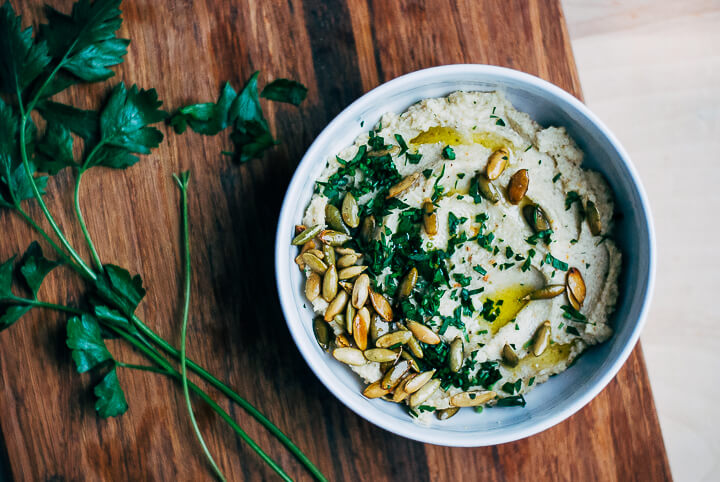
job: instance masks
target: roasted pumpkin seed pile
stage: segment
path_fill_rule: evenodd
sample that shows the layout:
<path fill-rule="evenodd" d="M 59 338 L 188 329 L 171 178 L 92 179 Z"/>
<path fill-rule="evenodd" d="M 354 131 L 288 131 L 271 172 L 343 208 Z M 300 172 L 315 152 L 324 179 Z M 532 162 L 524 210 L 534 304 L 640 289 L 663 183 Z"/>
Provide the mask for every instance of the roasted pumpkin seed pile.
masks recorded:
<path fill-rule="evenodd" d="M 573 145 L 567 134 L 541 129 L 496 93 L 455 93 L 448 98 L 423 101 L 400 117 L 389 115 L 388 127 L 374 129 L 330 163 L 318 183 L 303 224 L 297 226 L 291 243 L 300 247 L 295 261 L 306 276 L 304 292 L 318 314 L 312 325 L 319 346 L 367 380 L 364 396 L 406 405 L 410 416 L 424 418 L 433 411 L 439 420 L 449 420 L 461 407 L 525 406 L 524 393 L 567 367 L 587 346 L 603 341 L 612 334 L 607 321 L 615 302 L 620 254 L 607 236 L 613 206 L 601 180 L 581 169 L 570 147 L 537 149 L 532 142 L 552 134 L 561 146 Z M 425 125 L 423 108 L 436 118 L 443 102 L 451 109 L 476 114 L 472 128 L 458 126 L 414 127 L 414 122 Z M 510 122 L 526 122 L 537 131 L 528 138 L 529 128 L 514 130 Z"/>

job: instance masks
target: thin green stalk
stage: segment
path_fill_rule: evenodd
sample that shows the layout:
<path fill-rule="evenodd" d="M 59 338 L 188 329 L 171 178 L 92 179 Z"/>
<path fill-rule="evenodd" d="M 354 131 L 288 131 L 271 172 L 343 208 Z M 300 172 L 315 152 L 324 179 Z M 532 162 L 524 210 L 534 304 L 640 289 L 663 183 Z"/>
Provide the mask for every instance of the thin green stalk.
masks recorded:
<path fill-rule="evenodd" d="M 13 296 L 14 297 L 3 298 L 2 301 L 4 303 L 30 306 L 40 308 L 44 308 L 80 315 L 84 314 L 85 312 L 81 310 L 63 305 L 35 300 L 26 298 L 17 297 Z"/>
<path fill-rule="evenodd" d="M 227 385 L 208 372 L 202 367 L 190 359 L 187 359 L 187 366 L 194 372 L 204 380 L 220 391 L 248 412 L 276 437 L 306 468 L 315 478 L 316 480 L 326 482 L 327 478 L 323 474 L 312 462 L 285 434 L 250 403 L 234 391 Z M 180 357 L 180 352 L 146 325 L 137 316 L 133 315 L 132 320 L 137 329 L 162 349 L 177 359 Z"/>
<path fill-rule="evenodd" d="M 142 371 L 144 371 L 156 373 L 170 376 L 173 374 L 166 370 L 158 367 L 142 365 L 130 364 L 118 361 L 115 361 L 116 365 L 120 367 Z"/>
<path fill-rule="evenodd" d="M 24 210 L 23 208 L 18 205 L 15 209 L 22 218 L 34 229 L 40 234 L 43 238 L 57 253 L 65 264 L 73 265 L 77 268 L 78 266 L 74 262 L 57 244 L 47 233 L 44 229 L 39 226 Z"/>
<path fill-rule="evenodd" d="M 181 192 L 182 228 L 182 241 L 184 249 L 184 267 L 185 275 L 181 337 L 181 354 L 180 358 L 181 370 L 181 378 L 186 405 L 193 429 L 206 457 L 217 477 L 223 481 L 227 480 L 215 461 L 203 437 L 195 417 L 189 392 L 187 373 L 186 345 L 191 291 L 191 257 L 189 231 L 188 194 L 189 171 L 178 176 L 173 175 Z"/>
<path fill-rule="evenodd" d="M 82 170 L 78 170 L 76 180 L 74 194 L 74 201 L 75 213 L 88 246 L 94 262 L 98 270 L 102 272 L 104 269 L 94 244 L 87 228 L 79 203 L 79 194 L 81 182 L 84 171 Z"/>
<path fill-rule="evenodd" d="M 284 470 L 271 458 L 262 449 L 232 418 L 229 414 L 196 385 L 190 381 L 189 388 L 215 411 L 222 419 L 226 421 L 241 438 L 259 455 L 261 459 L 273 469 L 284 481 L 292 482 L 292 480 Z M 169 372 L 170 376 L 180 380 L 182 375 L 166 361 L 155 349 L 148 347 L 137 340 L 123 329 L 116 327 L 109 327 L 162 368 Z"/>
<path fill-rule="evenodd" d="M 79 266 L 86 276 L 94 280 L 98 279 L 96 275 L 72 247 L 62 232 L 49 211 L 36 184 L 30 167 L 26 150 L 25 139 L 25 129 L 28 113 L 23 113 L 20 129 L 20 148 L 23 165 L 34 195 L 44 214 L 56 235 L 67 252 Z M 18 98 L 20 105 L 22 99 Z"/>

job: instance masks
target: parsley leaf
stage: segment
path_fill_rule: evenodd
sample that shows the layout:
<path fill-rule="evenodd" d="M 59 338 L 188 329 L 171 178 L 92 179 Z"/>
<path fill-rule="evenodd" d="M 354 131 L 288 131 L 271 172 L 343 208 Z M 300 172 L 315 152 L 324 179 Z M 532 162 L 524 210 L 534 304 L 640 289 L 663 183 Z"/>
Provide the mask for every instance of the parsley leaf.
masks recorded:
<path fill-rule="evenodd" d="M 23 31 L 21 27 L 21 17 L 16 15 L 10 3 L 6 2 L 0 9 L 0 91 L 13 94 L 24 89 L 41 74 L 50 61 L 47 44 L 43 42 L 34 43 L 32 37 L 32 28 L 29 27 Z"/>
<path fill-rule="evenodd" d="M 48 126 L 43 137 L 36 146 L 36 162 L 38 170 L 42 172 L 47 172 L 54 175 L 66 167 L 76 166 L 73 155 L 73 140 L 69 130 L 65 125 L 54 122 L 48 122 Z"/>
<path fill-rule="evenodd" d="M 99 416 L 104 418 L 113 417 L 121 415 L 127 411 L 128 407 L 124 393 L 117 377 L 115 368 L 112 368 L 105 376 L 100 383 L 95 386 L 94 393 L 97 398 L 95 408 Z"/>
<path fill-rule="evenodd" d="M 104 267 L 105 275 L 96 282 L 99 294 L 103 298 L 122 309 L 125 314 L 130 315 L 134 312 L 140 302 L 147 292 L 143 287 L 140 275 L 131 276 L 129 272 L 123 268 L 107 263 Z"/>
<path fill-rule="evenodd" d="M 566 211 L 570 209 L 573 203 L 580 201 L 580 195 L 575 191 L 569 191 L 566 196 L 565 201 L 565 209 Z"/>
<path fill-rule="evenodd" d="M 505 407 L 516 406 L 525 407 L 526 401 L 523 395 L 515 395 L 499 399 L 496 406 L 501 407 Z"/>
<path fill-rule="evenodd" d="M 172 117 L 170 123 L 174 128 L 177 133 L 183 133 L 188 125 L 195 132 L 205 135 L 215 135 L 226 128 L 231 124 L 232 120 L 229 115 L 231 106 L 237 96 L 235 90 L 226 82 L 223 87 L 218 99 L 215 103 L 203 103 L 190 105 L 180 108 L 177 114 Z"/>
<path fill-rule="evenodd" d="M 11 257 L 11 258 L 0 265 L 0 298 L 8 298 L 13 296 L 11 289 L 12 284 L 12 280 L 13 270 L 15 260 L 15 256 Z"/>
<path fill-rule="evenodd" d="M 289 103 L 298 106 L 305 100 L 308 90 L 304 85 L 296 81 L 282 78 L 280 78 L 271 82 L 264 87 L 261 93 L 261 97 L 280 102 Z"/>
<path fill-rule="evenodd" d="M 553 268 L 558 269 L 563 271 L 567 271 L 569 267 L 568 264 L 559 260 L 553 256 L 548 252 L 544 258 L 544 262 L 552 265 Z"/>
<path fill-rule="evenodd" d="M 398 157 L 407 152 L 408 151 L 408 147 L 403 137 L 399 134 L 395 134 L 394 136 L 396 140 L 398 143 L 398 145 L 401 149 L 398 155 Z"/>
<path fill-rule="evenodd" d="M 20 271 L 28 286 L 31 290 L 35 299 L 37 298 L 37 293 L 46 275 L 61 263 L 46 259 L 43 255 L 40 245 L 34 240 L 25 253 L 20 263 Z"/>
<path fill-rule="evenodd" d="M 112 356 L 106 347 L 100 326 L 95 318 L 89 315 L 82 315 L 82 317 L 73 317 L 68 321 L 67 330 L 67 337 L 66 344 L 72 351 L 72 357 L 79 373 L 84 373 L 109 360 L 113 360 Z"/>
<path fill-rule="evenodd" d="M 64 14 L 50 7 L 45 11 L 48 23 L 40 26 L 40 38 L 46 41 L 50 55 L 58 60 L 60 69 L 86 82 L 94 82 L 104 80 L 115 74 L 108 67 L 116 65 L 123 61 L 122 57 L 127 54 L 128 39 L 116 38 L 115 33 L 122 25 L 121 11 L 119 10 L 120 0 L 96 0 L 92 3 L 88 0 L 80 0 L 74 4 L 70 15 Z M 58 87 L 49 89 L 50 94 L 56 93 L 57 89 L 66 87 L 75 82 L 66 78 L 55 81 Z"/>
<path fill-rule="evenodd" d="M 99 116 L 96 111 L 79 109 L 72 106 L 46 100 L 38 103 L 37 108 L 40 113 L 50 124 L 54 123 L 62 125 L 85 140 L 96 139 L 99 137 Z"/>
<path fill-rule="evenodd" d="M 454 160 L 456 157 L 454 150 L 449 146 L 445 146 L 442 150 L 442 154 L 443 158 L 450 160 Z"/>

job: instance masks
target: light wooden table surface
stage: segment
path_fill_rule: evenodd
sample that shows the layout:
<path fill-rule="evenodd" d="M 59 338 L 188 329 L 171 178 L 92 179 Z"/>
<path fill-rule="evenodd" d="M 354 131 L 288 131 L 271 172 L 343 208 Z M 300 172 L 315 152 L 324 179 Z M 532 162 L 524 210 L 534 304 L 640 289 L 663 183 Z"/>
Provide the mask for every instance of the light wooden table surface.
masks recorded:
<path fill-rule="evenodd" d="M 716 307 L 720 274 L 720 188 L 720 0 L 671 1 L 667 0 L 562 0 L 587 105 L 607 123 L 628 150 L 642 178 L 652 206 L 657 236 L 658 273 L 654 299 L 642 341 L 673 476 L 679 481 L 718 480 L 720 468 L 720 389 L 717 384 L 720 367 L 720 315 Z M 689 397 L 681 394 L 686 388 L 694 393 Z"/>

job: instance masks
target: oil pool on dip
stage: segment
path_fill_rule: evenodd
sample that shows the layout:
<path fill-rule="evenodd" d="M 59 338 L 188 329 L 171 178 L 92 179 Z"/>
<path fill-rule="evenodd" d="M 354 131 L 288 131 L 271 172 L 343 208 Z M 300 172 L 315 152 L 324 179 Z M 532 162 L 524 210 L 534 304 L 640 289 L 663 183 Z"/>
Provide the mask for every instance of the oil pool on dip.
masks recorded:
<path fill-rule="evenodd" d="M 318 345 L 358 374 L 366 384 L 363 395 L 403 405 L 418 423 L 449 419 L 462 408 L 526 406 L 525 395 L 551 375 L 564 371 L 587 347 L 605 341 L 613 334 L 609 321 L 616 303 L 621 254 L 612 239 L 613 197 L 601 174 L 581 168 L 583 154 L 562 127 L 541 127 L 498 92 L 456 92 L 446 97 L 425 99 L 401 114 L 386 113 L 378 124 L 339 153 L 328 153 L 327 165 L 315 184 L 315 192 L 291 241 L 300 248 L 295 261 L 306 277 L 304 292 L 317 316 L 312 322 Z"/>

